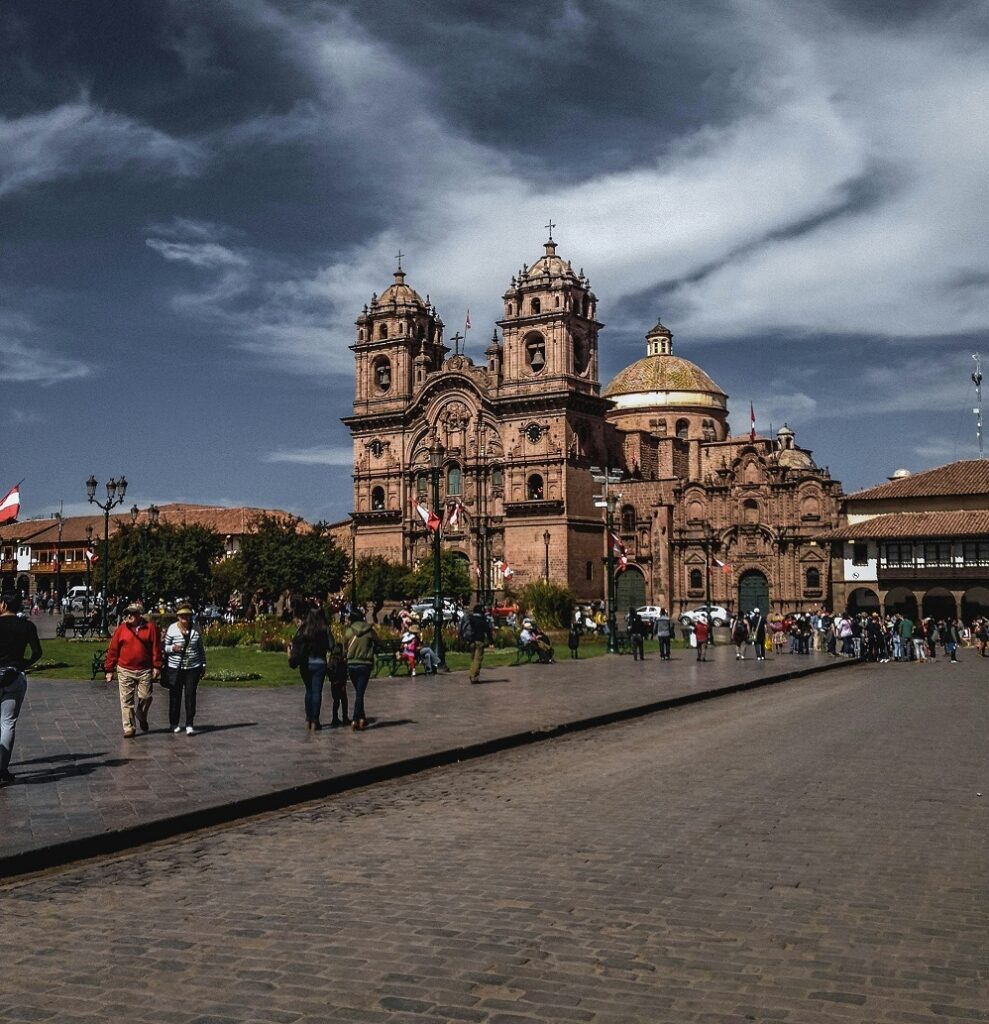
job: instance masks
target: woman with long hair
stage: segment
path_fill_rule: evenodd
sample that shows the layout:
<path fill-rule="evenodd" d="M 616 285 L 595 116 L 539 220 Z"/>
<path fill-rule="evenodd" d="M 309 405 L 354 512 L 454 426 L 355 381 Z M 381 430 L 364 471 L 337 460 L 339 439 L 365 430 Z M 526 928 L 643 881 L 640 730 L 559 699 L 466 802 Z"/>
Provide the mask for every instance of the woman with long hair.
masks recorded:
<path fill-rule="evenodd" d="M 307 729 L 317 731 L 322 729 L 320 718 L 323 686 L 328 674 L 328 658 L 336 649 L 337 645 L 323 613 L 319 608 L 308 609 L 296 608 L 293 615 L 300 627 L 290 645 L 290 664 L 297 667 L 305 687 L 305 712 Z"/>

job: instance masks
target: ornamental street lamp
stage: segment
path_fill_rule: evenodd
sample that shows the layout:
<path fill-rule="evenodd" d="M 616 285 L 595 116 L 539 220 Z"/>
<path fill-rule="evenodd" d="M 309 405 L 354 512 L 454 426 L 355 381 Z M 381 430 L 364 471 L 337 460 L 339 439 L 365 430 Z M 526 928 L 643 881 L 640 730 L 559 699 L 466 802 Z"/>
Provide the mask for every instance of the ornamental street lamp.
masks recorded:
<path fill-rule="evenodd" d="M 55 556 L 55 598 L 59 611 L 61 610 L 62 591 L 61 576 L 62 548 L 61 548 L 64 523 L 64 518 L 61 511 L 53 513 L 58 525 L 58 538 Z"/>
<path fill-rule="evenodd" d="M 141 575 L 140 598 L 145 607 L 147 607 L 147 581 L 149 538 L 151 530 L 158 525 L 160 510 L 152 503 L 148 508 L 146 514 L 146 521 L 141 528 Z M 140 513 L 139 507 L 135 504 L 130 511 L 132 524 L 136 526 Z"/>
<path fill-rule="evenodd" d="M 551 538 L 551 533 L 546 529 L 543 534 L 544 548 L 544 583 L 549 583 L 549 550 Z"/>
<path fill-rule="evenodd" d="M 703 524 L 704 530 L 704 541 L 706 580 L 706 615 L 708 630 L 708 644 L 714 646 L 714 636 L 711 615 L 712 594 L 711 589 L 711 552 L 714 541 L 714 532 L 709 522 L 705 520 Z"/>
<path fill-rule="evenodd" d="M 91 564 L 92 544 L 93 528 L 92 524 L 87 524 L 85 531 L 87 539 L 87 544 L 85 556 L 86 568 L 86 592 L 84 600 L 84 614 L 88 624 L 90 611 L 91 577 Z"/>
<path fill-rule="evenodd" d="M 96 499 L 95 494 L 99 483 L 92 474 L 86 483 L 88 501 L 96 505 L 104 512 L 103 572 L 100 629 L 103 634 L 108 634 L 108 610 L 107 606 L 109 558 L 109 514 L 111 509 L 124 502 L 127 486 L 126 478 L 122 475 L 118 480 L 111 478 L 106 484 L 107 499 L 104 503 Z"/>
<path fill-rule="evenodd" d="M 446 668 L 443 647 L 442 633 L 443 619 L 441 567 L 441 542 L 439 525 L 433 532 L 434 585 L 434 647 L 438 664 Z M 439 485 L 445 450 L 438 437 L 429 449 L 429 461 L 431 470 L 433 509 L 437 510 L 440 506 Z"/>
<path fill-rule="evenodd" d="M 613 539 L 614 529 L 614 513 L 618 502 L 622 496 L 621 492 L 615 493 L 610 490 L 610 485 L 618 483 L 623 479 L 623 472 L 606 467 L 602 470 L 596 466 L 590 466 L 590 472 L 593 480 L 602 485 L 602 495 L 595 495 L 595 507 L 604 507 L 606 511 L 606 533 L 607 555 L 606 559 L 607 577 L 607 626 L 608 632 L 607 653 L 618 654 L 617 639 L 615 556 Z"/>
<path fill-rule="evenodd" d="M 481 576 L 479 590 L 480 602 L 486 610 L 493 602 L 493 598 L 489 599 L 488 583 L 490 574 L 488 559 L 488 528 L 486 523 L 482 522 L 479 527 L 479 571 Z"/>

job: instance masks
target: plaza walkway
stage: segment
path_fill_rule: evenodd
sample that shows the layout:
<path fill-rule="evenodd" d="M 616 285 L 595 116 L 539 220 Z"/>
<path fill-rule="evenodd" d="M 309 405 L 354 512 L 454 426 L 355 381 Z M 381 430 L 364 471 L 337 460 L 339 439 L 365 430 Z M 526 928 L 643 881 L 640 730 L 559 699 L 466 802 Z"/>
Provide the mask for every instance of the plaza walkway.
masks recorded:
<path fill-rule="evenodd" d="M 152 731 L 129 740 L 122 738 L 116 684 L 32 680 L 19 724 L 13 764 L 17 784 L 0 789 L 0 878 L 108 852 L 528 742 L 569 729 L 584 728 L 723 693 L 807 674 L 812 686 L 815 673 L 850 664 L 820 655 L 737 662 L 730 647 L 717 647 L 708 663 L 698 664 L 692 652 L 675 652 L 673 661 L 663 664 L 653 650 L 642 664 L 624 656 L 484 670 L 481 685 L 470 686 L 463 671 L 433 677 L 373 679 L 366 700 L 372 725 L 364 734 L 342 729 L 310 733 L 305 730 L 302 685 L 272 689 L 200 688 L 196 736 L 173 735 L 167 727 L 167 693 L 157 687 L 150 718 Z M 324 700 L 324 722 L 331 716 Z"/>

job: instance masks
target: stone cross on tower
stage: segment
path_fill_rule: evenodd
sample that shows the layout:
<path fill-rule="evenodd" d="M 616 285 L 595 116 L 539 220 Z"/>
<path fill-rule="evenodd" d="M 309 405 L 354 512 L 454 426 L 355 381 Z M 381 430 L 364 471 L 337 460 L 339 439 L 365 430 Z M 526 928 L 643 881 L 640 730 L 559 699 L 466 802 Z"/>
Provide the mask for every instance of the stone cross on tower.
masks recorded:
<path fill-rule="evenodd" d="M 463 336 L 458 332 L 452 336 L 451 340 L 454 345 L 454 354 L 456 355 L 460 354 L 460 342 L 465 340 Z"/>
<path fill-rule="evenodd" d="M 404 255 L 400 249 L 396 257 L 398 263 L 397 269 L 400 273 L 402 270 L 402 259 Z"/>
<path fill-rule="evenodd" d="M 550 219 L 548 224 L 544 226 L 548 229 L 549 235 L 549 240 L 552 241 L 552 232 L 554 227 L 558 226 Z"/>

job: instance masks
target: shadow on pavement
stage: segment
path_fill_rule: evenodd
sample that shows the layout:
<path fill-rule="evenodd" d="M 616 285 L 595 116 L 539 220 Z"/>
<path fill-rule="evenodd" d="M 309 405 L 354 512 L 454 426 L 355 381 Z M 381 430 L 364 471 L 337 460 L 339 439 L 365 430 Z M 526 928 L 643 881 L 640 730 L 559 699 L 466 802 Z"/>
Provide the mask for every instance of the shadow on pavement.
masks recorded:
<path fill-rule="evenodd" d="M 37 785 L 48 784 L 61 781 L 65 779 L 81 777 L 89 775 L 100 769 L 120 767 L 129 763 L 131 759 L 127 758 L 113 758 L 104 761 L 65 765 L 28 773 L 22 772 L 16 772 L 16 785 Z"/>

